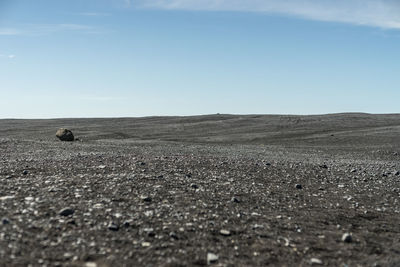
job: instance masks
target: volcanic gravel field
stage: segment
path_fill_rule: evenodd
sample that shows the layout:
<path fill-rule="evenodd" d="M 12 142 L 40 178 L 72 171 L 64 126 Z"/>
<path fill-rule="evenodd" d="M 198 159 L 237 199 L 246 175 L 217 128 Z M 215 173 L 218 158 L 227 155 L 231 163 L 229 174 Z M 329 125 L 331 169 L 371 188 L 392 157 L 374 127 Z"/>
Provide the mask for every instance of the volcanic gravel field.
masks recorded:
<path fill-rule="evenodd" d="M 231 115 L 214 115 L 190 117 L 164 117 L 97 119 L 12 120 L 0 120 L 0 266 L 202 266 L 400 266 L 400 115 L 375 115 L 354 113 L 313 116 Z M 57 129 L 62 127 L 70 129 L 79 140 L 72 142 L 61 142 L 55 136 Z"/>

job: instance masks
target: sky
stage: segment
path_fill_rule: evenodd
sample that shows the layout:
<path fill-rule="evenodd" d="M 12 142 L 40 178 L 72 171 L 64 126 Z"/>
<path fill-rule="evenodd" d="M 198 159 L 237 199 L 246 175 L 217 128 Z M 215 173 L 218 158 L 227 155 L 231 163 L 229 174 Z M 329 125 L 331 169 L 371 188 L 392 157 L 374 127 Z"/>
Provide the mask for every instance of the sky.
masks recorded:
<path fill-rule="evenodd" d="M 0 118 L 118 117 L 135 117 L 159 115 L 193 115 L 223 113 L 238 114 L 320 114 L 345 112 L 400 113 L 400 1 L 394 0 L 136 0 L 0 0 Z"/>

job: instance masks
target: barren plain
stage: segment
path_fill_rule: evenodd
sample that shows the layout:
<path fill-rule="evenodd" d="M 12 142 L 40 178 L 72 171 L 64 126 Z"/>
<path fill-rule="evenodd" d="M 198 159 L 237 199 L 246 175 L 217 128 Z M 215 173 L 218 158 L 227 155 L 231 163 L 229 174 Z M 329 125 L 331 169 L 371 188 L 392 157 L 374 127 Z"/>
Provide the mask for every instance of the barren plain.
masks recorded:
<path fill-rule="evenodd" d="M 314 116 L 242 115 L 213 115 L 189 117 L 170 117 L 31 120 L 0 120 L 0 266 L 233 266 L 400 266 L 400 115 L 379 115 L 349 113 Z M 61 142 L 54 136 L 59 127 L 69 128 L 79 140 L 72 142 Z"/>

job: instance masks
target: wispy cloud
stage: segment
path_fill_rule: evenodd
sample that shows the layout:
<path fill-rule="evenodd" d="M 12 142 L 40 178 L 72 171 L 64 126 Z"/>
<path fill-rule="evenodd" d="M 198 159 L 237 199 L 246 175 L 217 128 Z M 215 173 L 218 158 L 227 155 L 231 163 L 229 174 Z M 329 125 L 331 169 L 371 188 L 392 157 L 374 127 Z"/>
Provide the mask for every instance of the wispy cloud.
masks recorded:
<path fill-rule="evenodd" d="M 51 34 L 61 32 L 71 32 L 94 33 L 100 32 L 95 28 L 91 26 L 78 24 L 30 24 L 28 25 L 22 25 L 17 28 L 0 28 L 0 36 L 9 35 L 9 36 L 13 35 L 18 36 L 18 35 L 31 36 L 38 36 Z"/>
<path fill-rule="evenodd" d="M 171 10 L 179 9 L 180 10 L 197 10 L 220 11 L 239 11 L 252 12 L 275 13 L 289 15 L 314 20 L 346 23 L 392 29 L 400 29 L 400 1 L 396 0 L 162 0 L 136 0 L 134 6 L 145 8 L 155 8 Z"/>
<path fill-rule="evenodd" d="M 83 13 L 78 13 L 78 15 L 92 17 L 104 17 L 111 16 L 111 14 L 110 13 L 96 12 L 81 12 Z"/>
<path fill-rule="evenodd" d="M 122 97 L 110 96 L 93 96 L 87 95 L 85 96 L 78 97 L 80 98 L 78 99 L 85 100 L 99 102 L 103 102 L 116 101 L 124 99 Z"/>
<path fill-rule="evenodd" d="M 4 55 L 6 54 L 0 54 L 0 58 L 4 58 L 13 59 L 16 57 L 14 54 Z"/>
<path fill-rule="evenodd" d="M 125 5 L 129 7 L 130 6 L 132 5 L 132 1 L 130 0 L 123 0 Z"/>
<path fill-rule="evenodd" d="M 16 29 L 8 28 L 0 28 L 0 36 L 3 35 L 13 36 L 14 35 L 19 35 L 22 33 Z"/>

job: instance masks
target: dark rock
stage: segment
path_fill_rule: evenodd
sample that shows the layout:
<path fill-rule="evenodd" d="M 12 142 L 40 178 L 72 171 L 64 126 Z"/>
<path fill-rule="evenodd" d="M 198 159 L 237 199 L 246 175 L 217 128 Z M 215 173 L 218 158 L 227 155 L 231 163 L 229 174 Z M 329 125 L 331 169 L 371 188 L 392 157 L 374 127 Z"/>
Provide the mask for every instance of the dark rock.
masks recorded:
<path fill-rule="evenodd" d="M 303 188 L 301 184 L 296 184 L 295 187 L 297 189 L 302 189 Z"/>
<path fill-rule="evenodd" d="M 193 184 L 189 185 L 192 187 L 190 188 L 196 189 L 200 188 L 197 186 L 199 185 Z"/>
<path fill-rule="evenodd" d="M 68 216 L 74 214 L 75 210 L 74 212 L 74 209 L 70 208 L 63 208 L 63 209 L 59 211 L 59 215 L 62 216 Z"/>
<path fill-rule="evenodd" d="M 342 241 L 346 243 L 351 243 L 352 241 L 352 235 L 348 233 L 346 233 L 342 235 Z"/>
<path fill-rule="evenodd" d="M 10 221 L 6 218 L 4 218 L 3 217 L 2 222 L 3 225 L 10 224 Z"/>
<path fill-rule="evenodd" d="M 112 222 L 108 225 L 108 229 L 112 231 L 118 231 L 119 230 L 119 226 L 113 222 Z"/>
<path fill-rule="evenodd" d="M 73 132 L 67 129 L 61 128 L 57 130 L 56 135 L 57 138 L 62 141 L 74 141 L 74 137 Z"/>
<path fill-rule="evenodd" d="M 236 197 L 232 197 L 231 201 L 235 203 L 240 203 L 241 202 L 240 199 L 239 199 Z"/>
<path fill-rule="evenodd" d="M 72 225 L 76 225 L 76 221 L 73 219 L 70 220 L 69 221 L 68 219 L 67 224 Z"/>
<path fill-rule="evenodd" d="M 26 170 L 25 169 L 22 173 L 23 175 L 27 175 L 29 172 Z"/>
<path fill-rule="evenodd" d="M 179 238 L 175 232 L 170 232 L 169 235 L 170 237 L 176 240 L 180 239 Z"/>
<path fill-rule="evenodd" d="M 152 200 L 153 199 L 149 196 L 142 196 L 141 199 L 142 201 L 147 202 L 151 202 Z"/>

